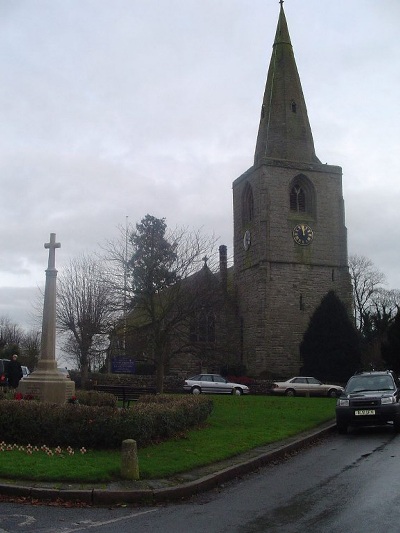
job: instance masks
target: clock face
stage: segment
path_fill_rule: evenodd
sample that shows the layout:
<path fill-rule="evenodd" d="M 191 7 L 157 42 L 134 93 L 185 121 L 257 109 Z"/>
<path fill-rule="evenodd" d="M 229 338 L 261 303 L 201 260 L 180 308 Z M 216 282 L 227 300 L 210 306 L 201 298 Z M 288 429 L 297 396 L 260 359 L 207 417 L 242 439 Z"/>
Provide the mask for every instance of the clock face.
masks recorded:
<path fill-rule="evenodd" d="M 292 235 L 295 242 L 299 245 L 304 246 L 308 245 L 312 242 L 313 238 L 313 231 L 309 225 L 303 224 L 298 224 L 293 228 Z"/>
<path fill-rule="evenodd" d="M 246 230 L 244 234 L 243 241 L 243 246 L 246 252 L 250 247 L 251 243 L 251 234 L 249 230 Z"/>

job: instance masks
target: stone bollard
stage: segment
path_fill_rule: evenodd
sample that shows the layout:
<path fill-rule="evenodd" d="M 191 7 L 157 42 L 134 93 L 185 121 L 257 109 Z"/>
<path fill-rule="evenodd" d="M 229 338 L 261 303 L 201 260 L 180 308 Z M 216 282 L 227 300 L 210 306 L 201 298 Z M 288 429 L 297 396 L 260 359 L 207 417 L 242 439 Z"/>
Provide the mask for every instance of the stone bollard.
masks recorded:
<path fill-rule="evenodd" d="M 121 459 L 121 476 L 123 479 L 134 480 L 139 480 L 139 470 L 136 441 L 132 439 L 127 439 L 122 442 Z"/>

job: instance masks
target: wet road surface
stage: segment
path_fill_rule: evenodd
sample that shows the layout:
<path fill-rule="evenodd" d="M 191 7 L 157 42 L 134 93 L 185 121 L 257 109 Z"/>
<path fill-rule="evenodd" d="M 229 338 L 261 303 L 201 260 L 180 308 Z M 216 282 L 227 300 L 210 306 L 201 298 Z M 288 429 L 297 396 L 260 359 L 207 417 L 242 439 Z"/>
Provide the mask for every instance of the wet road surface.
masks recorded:
<path fill-rule="evenodd" d="M 356 430 L 343 437 L 333 433 L 315 445 L 278 463 L 271 465 L 216 490 L 196 496 L 189 501 L 154 507 L 72 508 L 37 506 L 0 502 L 0 533 L 71 533 L 75 532 L 122 533 L 142 532 L 161 533 L 205 533 L 252 533 L 273 532 L 342 533 L 347 530 L 356 533 L 399 533 L 400 526 L 400 439 L 391 428 Z"/>

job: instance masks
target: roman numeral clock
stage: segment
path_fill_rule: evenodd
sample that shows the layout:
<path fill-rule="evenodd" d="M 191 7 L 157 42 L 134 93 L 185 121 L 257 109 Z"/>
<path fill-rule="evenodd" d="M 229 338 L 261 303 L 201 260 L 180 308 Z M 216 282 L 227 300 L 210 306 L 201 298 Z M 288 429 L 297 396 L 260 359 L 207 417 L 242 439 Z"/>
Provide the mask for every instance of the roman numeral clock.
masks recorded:
<path fill-rule="evenodd" d="M 301 246 L 305 246 L 309 245 L 313 241 L 313 237 L 314 237 L 312 228 L 306 224 L 297 224 L 292 231 L 292 235 L 295 243 Z"/>

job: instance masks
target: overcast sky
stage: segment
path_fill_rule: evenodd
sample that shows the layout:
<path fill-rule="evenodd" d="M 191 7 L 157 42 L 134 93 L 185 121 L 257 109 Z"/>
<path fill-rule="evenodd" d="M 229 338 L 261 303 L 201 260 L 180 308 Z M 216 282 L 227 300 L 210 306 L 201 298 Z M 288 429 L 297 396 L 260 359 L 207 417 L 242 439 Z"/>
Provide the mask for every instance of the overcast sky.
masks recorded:
<path fill-rule="evenodd" d="M 168 226 L 202 227 L 205 234 L 216 234 L 232 256 L 232 181 L 252 165 L 262 98 L 279 12 L 278 0 L 27 0 L 0 0 L 0 157 L 1 173 L 0 246 L 0 314 L 28 328 L 36 287 L 44 285 L 48 254 L 43 245 L 54 232 L 62 245 L 55 255 L 58 270 L 81 251 L 92 252 L 107 240 L 117 238 L 119 226 L 139 221 L 146 213 L 166 218 Z M 342 166 L 349 253 L 368 256 L 387 277 L 387 288 L 400 288 L 399 254 L 400 210 L 399 132 L 400 41 L 400 0 L 286 0 L 284 6 L 307 106 L 317 154 L 322 162 Z"/>

